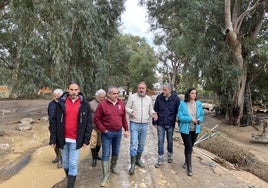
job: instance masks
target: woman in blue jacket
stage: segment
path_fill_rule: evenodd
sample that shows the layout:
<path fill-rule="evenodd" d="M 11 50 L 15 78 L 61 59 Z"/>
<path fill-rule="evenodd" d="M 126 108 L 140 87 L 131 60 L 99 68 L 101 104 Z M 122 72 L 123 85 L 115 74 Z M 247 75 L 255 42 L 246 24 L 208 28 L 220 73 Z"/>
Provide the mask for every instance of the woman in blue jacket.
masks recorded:
<path fill-rule="evenodd" d="M 187 164 L 187 174 L 188 176 L 192 176 L 192 171 L 191 158 L 193 147 L 197 137 L 201 130 L 200 123 L 202 123 L 204 119 L 204 112 L 202 107 L 202 103 L 198 100 L 197 99 L 197 90 L 194 88 L 190 88 L 186 91 L 185 96 L 185 100 L 181 102 L 179 108 L 178 113 L 178 117 L 180 124 L 180 130 L 181 136 L 183 140 L 185 149 L 184 151 L 185 157 L 185 162 L 184 167 L 185 169 Z"/>

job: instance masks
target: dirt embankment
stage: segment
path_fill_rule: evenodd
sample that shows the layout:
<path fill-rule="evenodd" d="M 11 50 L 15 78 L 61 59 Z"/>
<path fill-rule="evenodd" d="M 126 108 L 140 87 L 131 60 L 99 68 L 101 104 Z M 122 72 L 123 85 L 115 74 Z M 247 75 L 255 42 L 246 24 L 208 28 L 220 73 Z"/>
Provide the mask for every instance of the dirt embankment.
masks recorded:
<path fill-rule="evenodd" d="M 209 151 L 219 157 L 212 159 L 228 168 L 233 168 L 245 170 L 268 182 L 268 165 L 266 160 L 264 160 L 268 154 L 267 144 L 263 143 L 255 143 L 251 142 L 251 134 L 254 133 L 260 134 L 252 127 L 236 127 L 224 124 L 224 121 L 219 121 L 221 120 L 215 118 L 214 115 L 206 115 L 206 124 L 214 122 L 215 125 L 219 125 L 218 131 L 210 131 L 209 126 L 211 129 L 211 125 L 204 127 L 201 135 L 215 133 L 214 136 L 198 144 L 199 147 Z M 231 163 L 232 165 L 228 164 Z M 262 128 L 259 129 L 262 130 Z"/>

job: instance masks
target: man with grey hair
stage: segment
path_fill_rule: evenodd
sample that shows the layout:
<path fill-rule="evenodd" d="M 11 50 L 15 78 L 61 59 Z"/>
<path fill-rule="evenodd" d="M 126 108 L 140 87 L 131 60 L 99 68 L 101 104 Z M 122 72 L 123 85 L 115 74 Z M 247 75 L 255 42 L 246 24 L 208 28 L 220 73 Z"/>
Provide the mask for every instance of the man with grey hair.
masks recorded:
<path fill-rule="evenodd" d="M 61 89 L 55 89 L 53 93 L 54 98 L 53 99 L 48 105 L 48 110 L 47 108 L 49 120 L 49 126 L 51 126 L 52 118 L 53 115 L 56 108 L 56 103 L 57 105 L 58 100 L 62 95 L 63 94 L 63 90 Z M 61 153 L 60 149 L 56 147 L 55 149 L 54 147 L 55 154 L 56 152 L 56 158 L 51 162 L 53 163 L 57 163 L 57 167 L 60 168 L 62 167 L 62 160 Z"/>
<path fill-rule="evenodd" d="M 92 157 L 92 162 L 91 164 L 94 168 L 97 164 L 97 160 L 101 160 L 101 158 L 98 154 L 101 148 L 101 135 L 100 131 L 96 128 L 96 126 L 93 121 L 93 128 L 90 141 L 90 145 Z M 95 95 L 95 99 L 89 102 L 90 106 L 90 108 L 92 115 L 92 122 L 94 118 L 94 114 L 99 103 L 100 102 L 106 99 L 106 94 L 105 90 L 101 89 L 100 89 L 96 91 Z"/>
<path fill-rule="evenodd" d="M 94 123 L 101 133 L 102 147 L 102 167 L 103 177 L 102 181 L 100 185 L 102 187 L 106 187 L 109 180 L 110 172 L 117 174 L 119 173 L 116 168 L 117 162 L 119 155 L 121 142 L 121 138 L 123 133 L 122 128 L 125 130 L 124 134 L 125 138 L 129 136 L 125 105 L 122 100 L 118 98 L 118 88 L 115 86 L 110 86 L 107 91 L 107 99 L 99 103 L 94 115 Z M 111 163 L 109 161 L 111 157 Z"/>
<path fill-rule="evenodd" d="M 158 161 L 156 165 L 155 166 L 157 169 L 164 161 L 164 147 L 165 135 L 166 133 L 167 143 L 167 153 L 168 163 L 172 163 L 173 159 L 172 154 L 173 156 L 173 135 L 175 126 L 176 118 L 180 101 L 176 92 L 172 90 L 172 86 L 167 83 L 163 85 L 162 92 L 161 94 L 157 96 L 154 106 L 154 110 L 158 115 L 158 119 L 155 121 L 153 121 L 153 125 L 157 128 L 158 142 Z"/>

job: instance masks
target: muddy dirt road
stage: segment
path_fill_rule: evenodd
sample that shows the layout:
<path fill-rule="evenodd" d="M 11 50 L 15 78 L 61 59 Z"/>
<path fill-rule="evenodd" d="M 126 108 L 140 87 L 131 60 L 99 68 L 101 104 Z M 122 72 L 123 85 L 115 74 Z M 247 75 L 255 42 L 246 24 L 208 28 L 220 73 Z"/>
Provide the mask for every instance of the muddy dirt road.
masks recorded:
<path fill-rule="evenodd" d="M 6 150 L 0 149 L 0 188 L 11 188 L 15 187 L 30 188 L 47 188 L 52 186 L 63 179 L 65 175 L 62 169 L 57 169 L 56 165 L 51 163 L 55 156 L 53 151 L 48 144 L 48 139 L 49 135 L 48 128 L 48 121 L 39 119 L 46 116 L 46 108 L 49 100 L 38 100 L 28 101 L 17 100 L 15 101 L 0 101 L 0 130 L 4 130 L 4 135 L 0 137 L 0 144 L 9 144 L 9 149 Z M 128 170 L 130 165 L 129 152 L 129 138 L 122 138 L 120 156 L 118 163 L 119 175 L 112 174 L 109 187 L 117 188 L 121 187 L 126 188 L 147 188 L 208 187 L 239 187 L 243 188 L 252 187 L 257 188 L 268 187 L 268 183 L 261 180 L 255 176 L 244 171 L 229 170 L 212 161 L 209 157 L 214 155 L 197 147 L 194 151 L 193 160 L 193 177 L 187 177 L 186 172 L 182 167 L 184 161 L 183 146 L 178 132 L 174 132 L 174 158 L 173 163 L 166 163 L 159 168 L 154 168 L 157 158 L 157 140 L 156 129 L 150 126 L 146 142 L 145 152 L 142 158 L 146 165 L 144 169 L 137 167 L 134 176 L 128 176 Z M 91 188 L 99 187 L 102 175 L 100 161 L 95 168 L 90 165 L 91 161 L 91 157 L 88 146 L 86 149 L 81 149 L 81 153 L 79 169 L 76 186 L 78 188 Z M 36 121 L 30 131 L 19 131 L 15 130 L 17 122 L 24 117 L 33 117 Z M 240 144 L 245 144 L 245 147 L 256 149 L 259 153 L 264 148 L 268 149 L 266 144 L 256 148 L 247 145 L 245 140 Z M 254 129 L 249 129 L 247 132 L 240 136 L 236 142 L 239 144 L 243 138 Z M 268 153 L 263 153 L 263 161 Z M 226 130 L 223 125 L 219 128 Z M 236 132 L 232 128 L 231 133 Z M 211 125 L 216 122 L 210 122 Z"/>

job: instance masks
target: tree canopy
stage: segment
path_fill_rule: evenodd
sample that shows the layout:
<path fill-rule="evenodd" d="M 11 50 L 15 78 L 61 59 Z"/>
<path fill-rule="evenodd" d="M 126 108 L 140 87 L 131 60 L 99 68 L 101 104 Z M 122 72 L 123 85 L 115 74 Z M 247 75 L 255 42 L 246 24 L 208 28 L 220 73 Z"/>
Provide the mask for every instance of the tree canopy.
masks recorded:
<path fill-rule="evenodd" d="M 0 70 L 2 78 L 11 78 L 1 80 L 2 84 L 8 85 L 10 89 L 11 97 L 18 96 L 27 96 L 37 92 L 39 88 L 46 86 L 53 88 L 59 87 L 65 89 L 68 82 L 75 80 L 80 83 L 82 91 L 91 96 L 98 88 L 105 88 L 109 85 L 115 85 L 130 86 L 132 82 L 136 82 L 135 77 L 130 74 L 134 71 L 128 69 L 133 65 L 133 56 L 141 56 L 139 60 L 135 60 L 136 63 L 142 63 L 147 68 L 138 71 L 144 71 L 144 75 L 143 79 L 150 81 L 150 85 L 155 82 L 153 69 L 156 64 L 156 59 L 154 59 L 154 51 L 142 38 L 138 37 L 123 36 L 118 30 L 120 23 L 120 19 L 121 15 L 124 10 L 124 0 L 109 1 L 105 0 L 101 1 L 88 1 L 84 0 L 80 1 L 56 0 L 50 2 L 26 0 L 25 1 L 16 0 L 12 1 L 6 1 L 1 4 L 0 37 L 0 50 L 1 66 Z"/>
<path fill-rule="evenodd" d="M 191 1 L 177 0 L 168 1 L 148 0 L 141 0 L 140 3 L 147 6 L 151 27 L 156 34 L 155 45 L 163 45 L 166 47 L 159 54 L 159 58 L 167 69 L 161 68 L 167 77 L 177 74 L 178 79 L 172 79 L 180 91 L 182 87 L 194 86 L 208 91 L 211 90 L 218 96 L 218 103 L 226 108 L 226 115 L 230 117 L 230 123 L 238 125 L 243 114 L 244 93 L 245 95 L 246 85 L 251 84 L 254 88 L 267 73 L 267 52 L 264 44 L 267 44 L 267 2 L 262 0 L 250 1 L 232 0 L 220 1 L 211 0 L 205 1 L 195 0 Z M 174 81 L 179 80 L 179 84 Z"/>

